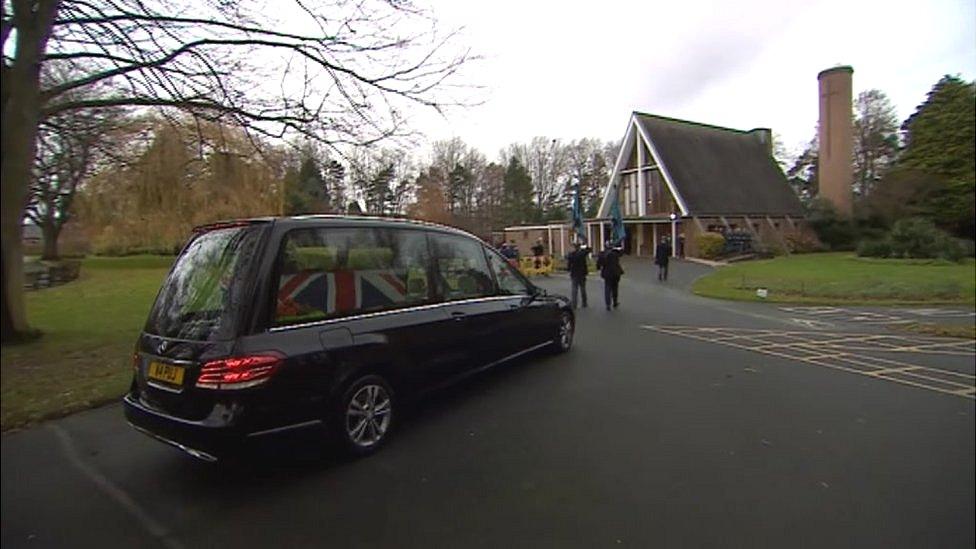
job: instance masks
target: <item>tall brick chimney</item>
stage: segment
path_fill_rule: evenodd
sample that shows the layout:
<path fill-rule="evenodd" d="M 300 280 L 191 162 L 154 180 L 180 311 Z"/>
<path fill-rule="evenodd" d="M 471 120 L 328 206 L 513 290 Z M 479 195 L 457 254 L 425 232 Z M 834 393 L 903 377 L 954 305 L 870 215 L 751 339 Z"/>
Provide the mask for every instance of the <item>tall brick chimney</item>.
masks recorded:
<path fill-rule="evenodd" d="M 832 203 L 840 215 L 850 218 L 853 212 L 852 196 L 853 170 L 852 66 L 838 66 L 818 73 L 819 91 L 819 148 L 818 171 L 819 195 Z"/>
<path fill-rule="evenodd" d="M 772 135 L 772 130 L 769 128 L 756 128 L 749 131 L 750 134 L 753 135 L 756 140 L 765 147 L 769 155 L 772 156 L 774 152 L 773 140 Z"/>

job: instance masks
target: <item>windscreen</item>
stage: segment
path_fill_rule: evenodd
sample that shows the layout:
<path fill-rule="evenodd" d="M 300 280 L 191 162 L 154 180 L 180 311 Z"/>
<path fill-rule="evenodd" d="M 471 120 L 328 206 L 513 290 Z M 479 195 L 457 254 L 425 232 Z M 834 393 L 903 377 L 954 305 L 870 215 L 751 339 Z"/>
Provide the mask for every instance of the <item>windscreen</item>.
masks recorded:
<path fill-rule="evenodd" d="M 193 340 L 208 340 L 232 337 L 234 320 L 239 317 L 242 287 L 255 255 L 261 232 L 261 227 L 248 226 L 217 229 L 203 233 L 194 238 L 177 260 L 159 294 L 147 321 L 146 332 L 166 337 Z"/>

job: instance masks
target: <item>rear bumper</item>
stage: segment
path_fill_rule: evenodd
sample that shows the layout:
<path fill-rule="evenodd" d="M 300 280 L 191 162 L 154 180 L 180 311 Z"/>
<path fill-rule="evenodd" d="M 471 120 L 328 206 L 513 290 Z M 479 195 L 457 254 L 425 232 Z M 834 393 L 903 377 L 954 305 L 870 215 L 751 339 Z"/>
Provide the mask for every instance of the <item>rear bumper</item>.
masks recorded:
<path fill-rule="evenodd" d="M 238 446 L 243 438 L 239 429 L 226 425 L 215 425 L 173 417 L 147 407 L 141 403 L 133 395 L 129 394 L 123 398 L 124 413 L 127 421 L 133 428 L 158 440 L 182 450 L 192 456 L 210 462 L 217 461 L 220 455 Z"/>
<path fill-rule="evenodd" d="M 172 416 L 146 406 L 130 393 L 123 398 L 124 413 L 127 421 L 134 429 L 171 446 L 179 449 L 196 458 L 210 462 L 219 461 L 223 455 L 247 449 L 250 444 L 270 439 L 280 435 L 312 427 L 319 427 L 323 424 L 319 418 L 276 425 L 252 425 L 239 416 L 236 423 L 223 423 L 210 419 L 199 421 L 188 420 Z"/>
<path fill-rule="evenodd" d="M 207 462 L 214 462 L 218 461 L 218 457 L 214 455 L 198 449 L 189 447 L 182 443 L 163 437 L 130 422 L 128 424 L 138 431 L 159 441 L 172 446 L 183 451 L 191 456 Z"/>

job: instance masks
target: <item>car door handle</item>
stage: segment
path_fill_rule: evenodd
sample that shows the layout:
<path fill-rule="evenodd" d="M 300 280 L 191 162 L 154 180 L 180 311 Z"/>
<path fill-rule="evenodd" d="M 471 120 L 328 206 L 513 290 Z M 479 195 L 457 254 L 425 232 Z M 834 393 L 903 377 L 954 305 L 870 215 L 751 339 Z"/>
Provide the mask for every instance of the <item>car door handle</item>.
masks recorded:
<path fill-rule="evenodd" d="M 465 312 L 459 311 L 452 311 L 451 314 L 452 318 L 457 321 L 464 320 L 466 316 L 467 316 Z"/>

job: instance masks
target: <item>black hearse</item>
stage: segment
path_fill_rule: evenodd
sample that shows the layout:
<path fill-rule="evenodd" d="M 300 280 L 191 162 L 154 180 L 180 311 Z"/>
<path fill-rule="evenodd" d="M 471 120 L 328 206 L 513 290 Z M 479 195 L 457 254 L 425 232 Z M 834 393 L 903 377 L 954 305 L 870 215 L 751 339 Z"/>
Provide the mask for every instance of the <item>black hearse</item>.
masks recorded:
<path fill-rule="evenodd" d="M 416 221 L 328 216 L 255 219 L 199 227 L 174 264 L 155 301 L 133 355 L 134 380 L 124 402 L 126 419 L 136 429 L 204 460 L 215 461 L 247 440 L 301 428 L 320 428 L 355 456 L 371 453 L 384 443 L 397 416 L 399 399 L 544 347 L 562 353 L 571 347 L 575 320 L 566 298 L 548 295 L 509 266 L 505 258 L 470 234 L 448 227 Z"/>

